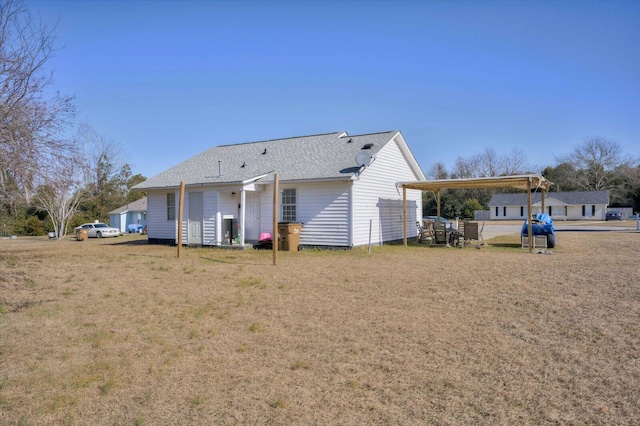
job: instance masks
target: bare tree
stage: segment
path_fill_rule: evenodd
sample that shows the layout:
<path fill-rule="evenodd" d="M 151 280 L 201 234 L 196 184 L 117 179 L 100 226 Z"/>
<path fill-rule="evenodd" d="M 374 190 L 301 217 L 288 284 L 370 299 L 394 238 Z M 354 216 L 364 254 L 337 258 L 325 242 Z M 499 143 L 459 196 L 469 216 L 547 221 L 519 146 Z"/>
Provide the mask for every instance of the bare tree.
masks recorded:
<path fill-rule="evenodd" d="M 88 214 L 102 218 L 106 214 L 104 210 L 109 211 L 126 201 L 127 189 L 127 181 L 130 177 L 130 169 L 127 164 L 121 165 L 122 151 L 111 139 L 97 133 L 89 124 L 81 124 L 70 148 L 57 155 L 52 155 L 49 161 L 41 167 L 36 175 L 39 184 L 37 193 L 34 199 L 37 207 L 48 214 L 54 225 L 57 238 L 63 239 L 71 221 L 81 205 L 89 209 Z"/>
<path fill-rule="evenodd" d="M 480 154 L 479 154 L 477 162 L 480 166 L 480 176 L 485 177 L 492 177 L 500 175 L 502 172 L 503 165 L 502 164 L 502 159 L 496 152 L 494 148 L 488 147 Z"/>
<path fill-rule="evenodd" d="M 83 160 L 81 156 L 73 157 L 67 154 L 52 159 L 46 169 L 41 171 L 41 177 L 44 183 L 38 187 L 38 191 L 34 199 L 36 206 L 48 214 L 53 224 L 56 238 L 63 239 L 70 222 L 77 210 L 79 205 L 86 193 L 86 174 L 87 168 L 82 166 Z"/>
<path fill-rule="evenodd" d="M 16 204 L 19 200 L 27 204 L 30 202 L 36 183 L 36 172 L 50 161 L 57 161 L 61 154 L 69 151 L 71 143 L 59 137 L 61 131 L 75 112 L 70 98 L 62 96 L 58 93 L 51 93 L 49 89 L 52 82 L 52 73 L 46 67 L 54 52 L 54 35 L 55 25 L 49 26 L 33 20 L 31 14 L 20 0 L 0 0 L 0 202 Z"/>
<path fill-rule="evenodd" d="M 506 155 L 498 155 L 494 148 L 488 147 L 479 153 L 467 158 L 458 157 L 455 164 L 453 175 L 458 178 L 494 177 L 504 175 L 512 175 L 524 173 L 527 166 L 526 158 L 521 150 L 515 149 L 510 153 Z"/>
<path fill-rule="evenodd" d="M 522 174 L 529 168 L 526 157 L 522 150 L 514 148 L 511 152 L 503 157 L 502 164 L 502 170 L 501 174 L 509 176 L 512 175 Z"/>
<path fill-rule="evenodd" d="M 449 176 L 445 166 L 442 162 L 438 162 L 432 166 L 427 174 L 427 177 L 431 179 L 447 179 Z"/>
<path fill-rule="evenodd" d="M 106 183 L 113 179 L 119 172 L 120 167 L 124 162 L 125 153 L 114 141 L 107 136 L 98 133 L 93 127 L 86 123 L 82 123 L 78 127 L 76 138 L 76 144 L 82 152 L 86 165 L 91 171 L 89 185 L 93 185 L 95 191 L 99 191 L 105 187 Z"/>
<path fill-rule="evenodd" d="M 42 89 L 50 84 L 52 75 L 46 70 L 45 65 L 53 55 L 54 49 L 54 29 L 33 21 L 30 13 L 21 1 L 15 0 L 2 0 L 0 4 L 0 95 L 3 107 L 0 111 L 0 119 L 4 121 L 16 109 L 20 109 L 31 101 L 39 102 Z"/>
<path fill-rule="evenodd" d="M 572 165 L 575 171 L 571 178 L 575 186 L 583 190 L 600 190 L 613 189 L 619 179 L 618 172 L 626 167 L 630 166 L 629 161 L 623 158 L 623 153 L 622 146 L 616 142 L 600 137 L 590 137 L 585 139 L 581 145 L 575 147 L 572 153 L 561 160 Z"/>
<path fill-rule="evenodd" d="M 478 171 L 477 156 L 466 159 L 461 157 L 457 157 L 452 175 L 453 178 L 469 178 L 478 176 Z"/>

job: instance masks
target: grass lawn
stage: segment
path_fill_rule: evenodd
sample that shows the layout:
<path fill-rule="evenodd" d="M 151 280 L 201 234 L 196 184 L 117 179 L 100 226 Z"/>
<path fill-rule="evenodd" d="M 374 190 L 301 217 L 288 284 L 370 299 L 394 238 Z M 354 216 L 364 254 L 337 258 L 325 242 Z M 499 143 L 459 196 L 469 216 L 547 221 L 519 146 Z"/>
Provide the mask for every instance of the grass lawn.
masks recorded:
<path fill-rule="evenodd" d="M 640 414 L 640 232 L 561 232 L 552 254 L 531 254 L 521 249 L 517 234 L 495 238 L 486 248 L 432 248 L 420 245 L 375 247 L 370 255 L 365 250 L 280 252 L 278 266 L 272 266 L 272 252 L 185 248 L 182 259 L 176 259 L 176 248 L 148 245 L 141 236 L 79 242 L 69 239 L 60 242 L 26 238 L 0 240 L 0 424 L 133 424 L 504 424 L 637 424 Z"/>

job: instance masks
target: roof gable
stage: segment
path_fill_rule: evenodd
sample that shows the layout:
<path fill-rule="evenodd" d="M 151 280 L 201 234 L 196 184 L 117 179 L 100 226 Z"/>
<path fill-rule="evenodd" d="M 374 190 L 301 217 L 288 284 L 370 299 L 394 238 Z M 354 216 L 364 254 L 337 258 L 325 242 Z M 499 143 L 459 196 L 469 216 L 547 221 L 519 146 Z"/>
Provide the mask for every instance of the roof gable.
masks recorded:
<path fill-rule="evenodd" d="M 355 156 L 362 151 L 374 155 L 398 134 L 398 130 L 361 135 L 349 135 L 345 132 L 339 132 L 317 135 L 217 146 L 207 150 L 135 186 L 134 189 L 144 189 L 170 187 L 178 187 L 182 181 L 187 185 L 235 183 L 248 181 L 260 176 L 266 175 L 263 181 L 273 181 L 273 173 L 278 173 L 281 181 L 296 181 L 326 179 L 352 179 L 360 169 Z"/>

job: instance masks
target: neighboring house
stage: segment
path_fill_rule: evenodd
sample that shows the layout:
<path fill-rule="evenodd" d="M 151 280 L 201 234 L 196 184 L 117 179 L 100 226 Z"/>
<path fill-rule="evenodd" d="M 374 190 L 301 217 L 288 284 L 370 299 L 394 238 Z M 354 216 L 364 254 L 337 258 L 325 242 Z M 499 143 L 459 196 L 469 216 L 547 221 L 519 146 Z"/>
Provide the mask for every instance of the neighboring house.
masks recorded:
<path fill-rule="evenodd" d="M 351 247 L 403 239 L 403 211 L 402 192 L 396 188 L 396 182 L 426 179 L 400 132 L 390 131 L 381 133 L 354 135 L 341 132 L 213 147 L 137 185 L 133 189 L 146 191 L 148 198 L 148 239 L 150 243 L 177 243 L 177 224 L 181 181 L 185 184 L 181 244 L 212 246 L 239 245 L 257 241 L 261 233 L 273 233 L 273 206 L 274 174 L 279 175 L 278 221 L 302 223 L 300 246 Z M 422 215 L 422 191 L 412 190 L 407 193 L 407 219 L 410 236 L 417 236 L 416 222 Z"/>
<path fill-rule="evenodd" d="M 124 233 L 128 231 L 128 225 L 133 224 L 137 224 L 143 227 L 147 225 L 147 196 L 135 201 L 127 204 L 113 211 L 109 212 L 110 220 L 110 226 L 118 229 Z"/>
<path fill-rule="evenodd" d="M 555 220 L 579 220 L 583 219 L 604 220 L 609 202 L 609 191 L 604 191 L 547 192 L 545 200 L 545 211 L 541 212 L 541 196 L 539 192 L 532 194 L 533 213 L 547 213 Z M 527 193 L 503 193 L 493 195 L 489 203 L 490 220 L 524 219 L 527 217 Z"/>

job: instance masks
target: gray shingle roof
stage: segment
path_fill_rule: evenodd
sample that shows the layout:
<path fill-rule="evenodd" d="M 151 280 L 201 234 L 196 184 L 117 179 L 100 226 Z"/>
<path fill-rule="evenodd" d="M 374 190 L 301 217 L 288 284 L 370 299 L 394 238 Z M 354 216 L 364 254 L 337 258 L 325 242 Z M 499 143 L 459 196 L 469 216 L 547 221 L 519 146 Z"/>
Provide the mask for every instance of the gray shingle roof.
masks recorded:
<path fill-rule="evenodd" d="M 108 213 L 111 214 L 119 214 L 130 211 L 147 211 L 147 197 L 143 197 L 143 198 L 127 204 L 119 208 Z"/>
<path fill-rule="evenodd" d="M 547 192 L 546 199 L 553 198 L 570 205 L 601 204 L 609 204 L 609 191 L 585 191 L 563 192 Z M 493 195 L 488 206 L 527 205 L 527 193 L 499 193 Z M 537 192 L 531 195 L 533 204 L 540 202 L 541 198 L 541 193 Z"/>
<path fill-rule="evenodd" d="M 278 172 L 280 180 L 287 181 L 323 179 L 350 179 L 359 168 L 354 157 L 362 151 L 375 154 L 399 132 L 397 131 L 385 132 L 351 136 L 342 132 L 219 146 L 213 147 L 135 186 L 134 189 L 147 189 L 179 186 L 182 180 L 187 185 L 207 183 L 213 184 L 239 182 L 252 179 L 262 175 Z M 373 144 L 367 151 L 362 149 L 365 144 Z M 268 182 L 274 180 L 271 175 L 263 179 Z"/>

